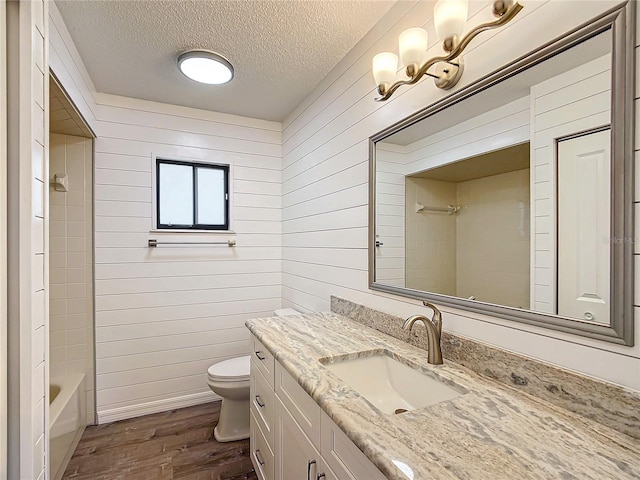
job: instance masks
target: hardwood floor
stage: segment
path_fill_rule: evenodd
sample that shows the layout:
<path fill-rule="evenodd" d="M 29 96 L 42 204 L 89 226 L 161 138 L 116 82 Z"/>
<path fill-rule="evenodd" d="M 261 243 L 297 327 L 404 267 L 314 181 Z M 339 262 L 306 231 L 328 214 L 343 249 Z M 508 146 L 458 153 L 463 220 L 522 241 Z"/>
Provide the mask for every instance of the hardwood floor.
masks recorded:
<path fill-rule="evenodd" d="M 213 435 L 213 429 L 217 423 L 220 407 L 220 401 L 207 404 L 185 408 L 87 428 L 71 459 L 63 476 L 64 480 L 168 480 L 176 479 L 189 480 L 257 480 L 250 459 L 249 440 L 224 443 L 217 442 Z"/>

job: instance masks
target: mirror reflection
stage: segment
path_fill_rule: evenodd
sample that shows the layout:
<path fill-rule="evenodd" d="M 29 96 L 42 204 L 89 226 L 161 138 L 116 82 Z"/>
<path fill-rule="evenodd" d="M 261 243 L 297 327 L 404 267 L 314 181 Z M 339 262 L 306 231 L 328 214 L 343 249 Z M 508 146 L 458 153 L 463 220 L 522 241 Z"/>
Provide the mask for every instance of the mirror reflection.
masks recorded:
<path fill-rule="evenodd" d="M 376 213 L 375 218 L 375 283 L 383 284 L 609 325 L 610 321 L 611 195 L 611 95 L 612 35 L 609 29 L 547 60 L 389 136 L 375 144 Z"/>

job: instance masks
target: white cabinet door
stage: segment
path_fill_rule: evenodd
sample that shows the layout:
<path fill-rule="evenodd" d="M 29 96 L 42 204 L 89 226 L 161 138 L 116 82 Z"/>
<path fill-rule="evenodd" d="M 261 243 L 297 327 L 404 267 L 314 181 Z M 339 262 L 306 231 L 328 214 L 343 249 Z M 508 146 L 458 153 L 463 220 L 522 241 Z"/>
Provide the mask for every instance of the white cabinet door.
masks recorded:
<path fill-rule="evenodd" d="M 321 458 L 319 466 L 317 476 L 316 474 L 315 480 L 345 480 L 343 479 L 339 479 L 338 477 L 331 469 L 323 458 Z"/>
<path fill-rule="evenodd" d="M 610 130 L 606 130 L 558 142 L 558 314 L 587 321 L 609 324 L 610 299 L 610 255 L 611 241 L 604 232 L 611 232 L 611 216 Z"/>
<path fill-rule="evenodd" d="M 319 470 L 321 460 L 320 455 L 303 431 L 279 399 L 276 402 L 276 426 L 275 431 L 276 441 L 275 445 L 276 465 L 276 480 L 316 480 Z"/>
<path fill-rule="evenodd" d="M 329 417 L 326 413 L 322 412 L 321 419 L 321 450 L 323 458 L 326 463 L 330 468 L 335 476 L 341 480 L 386 480 L 386 478 L 375 466 L 342 431 Z"/>

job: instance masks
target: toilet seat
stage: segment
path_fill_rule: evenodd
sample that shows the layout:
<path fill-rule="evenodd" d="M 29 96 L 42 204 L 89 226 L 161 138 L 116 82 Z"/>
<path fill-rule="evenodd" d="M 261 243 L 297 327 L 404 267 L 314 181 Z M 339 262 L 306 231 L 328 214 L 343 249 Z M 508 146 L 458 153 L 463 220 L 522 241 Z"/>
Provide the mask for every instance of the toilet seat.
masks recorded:
<path fill-rule="evenodd" d="M 240 357 L 232 358 L 215 364 L 209 367 L 207 372 L 209 379 L 218 382 L 235 382 L 249 380 L 250 372 L 250 355 Z"/>
<path fill-rule="evenodd" d="M 222 398 L 218 422 L 214 429 L 214 438 L 219 442 L 227 442 L 250 438 L 250 399 L 251 385 L 250 377 L 251 355 L 246 355 L 239 357 L 233 358 L 211 365 L 207 370 L 207 384 L 217 398 Z M 301 313 L 291 309 L 278 309 L 273 313 L 278 316 L 301 315 Z"/>

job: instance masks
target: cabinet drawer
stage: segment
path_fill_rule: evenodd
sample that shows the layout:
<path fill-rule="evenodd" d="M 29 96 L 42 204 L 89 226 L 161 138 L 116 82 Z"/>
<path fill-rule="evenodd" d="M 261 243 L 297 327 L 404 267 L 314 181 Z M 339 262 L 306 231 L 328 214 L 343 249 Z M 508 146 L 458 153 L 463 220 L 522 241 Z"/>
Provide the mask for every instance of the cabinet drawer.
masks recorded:
<path fill-rule="evenodd" d="M 321 430 L 322 434 L 321 445 L 321 451 L 322 457 L 338 478 L 342 480 L 359 480 L 363 479 L 372 480 L 386 480 L 386 478 L 330 418 L 326 413 L 321 412 Z"/>
<path fill-rule="evenodd" d="M 273 446 L 274 438 L 274 424 L 275 396 L 273 388 L 269 384 L 261 372 L 258 364 L 259 360 L 252 358 L 251 363 L 250 390 L 250 409 L 258 423 L 270 446 Z"/>
<path fill-rule="evenodd" d="M 275 391 L 278 397 L 290 413 L 316 448 L 320 449 L 320 416 L 321 410 L 319 406 L 279 363 L 276 363 L 275 370 L 275 374 L 276 380 Z"/>
<path fill-rule="evenodd" d="M 256 337 L 252 337 L 252 351 L 251 355 L 252 359 L 256 361 L 256 365 L 270 385 L 273 389 L 274 383 L 274 357 Z"/>
<path fill-rule="evenodd" d="M 274 469 L 275 457 L 252 412 L 251 411 L 250 424 L 250 438 L 251 460 L 255 470 L 260 480 L 274 480 Z"/>

